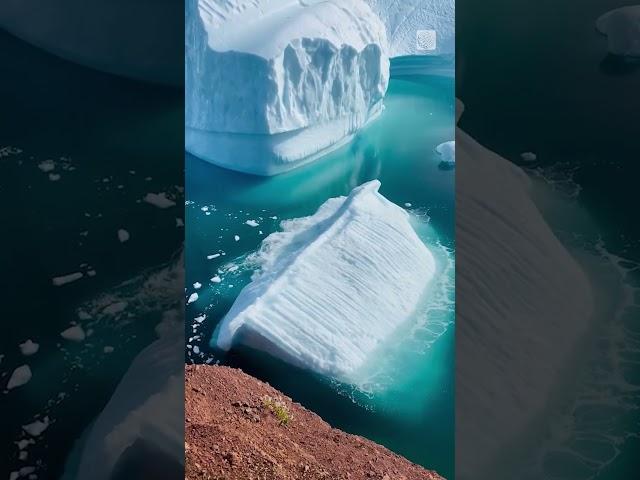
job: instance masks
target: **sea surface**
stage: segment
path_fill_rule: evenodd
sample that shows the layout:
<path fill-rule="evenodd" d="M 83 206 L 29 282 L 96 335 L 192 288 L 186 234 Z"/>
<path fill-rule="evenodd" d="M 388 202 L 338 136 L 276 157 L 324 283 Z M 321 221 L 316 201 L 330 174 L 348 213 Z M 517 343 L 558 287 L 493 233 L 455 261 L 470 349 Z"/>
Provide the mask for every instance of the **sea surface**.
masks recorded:
<path fill-rule="evenodd" d="M 607 54 L 606 38 L 595 30 L 595 21 L 602 13 L 630 2 L 605 0 L 528 2 L 523 0 L 477 2 L 457 1 L 457 94 L 466 107 L 459 126 L 487 147 L 524 168 L 534 181 L 535 200 L 556 234 L 581 265 L 599 295 L 600 314 L 593 319 L 592 348 L 581 358 L 579 370 L 573 373 L 579 384 L 558 412 L 542 446 L 531 454 L 527 478 L 611 480 L 636 477 L 640 442 L 636 433 L 640 431 L 640 328 L 640 223 L 637 215 L 640 139 L 640 97 L 637 93 L 640 82 L 640 64 L 613 58 Z M 522 152 L 533 152 L 538 156 L 535 162 L 522 162 Z"/>
<path fill-rule="evenodd" d="M 183 121 L 183 96 L 181 90 L 155 87 L 97 72 L 54 57 L 0 31 L 0 71 L 2 90 L 0 122 L 0 215 L 4 222 L 0 250 L 3 298 L 10 299 L 3 307 L 0 341 L 0 409 L 2 416 L 0 470 L 3 474 L 31 467 L 39 478 L 59 478 L 72 447 L 104 407 L 136 354 L 156 338 L 155 328 L 162 320 L 164 311 L 180 307 L 181 285 L 171 285 L 176 279 L 167 273 L 175 266 L 183 241 Z M 22 364 L 30 367 L 33 376 L 26 385 L 7 391 L 5 387 L 11 373 Z M 163 210 L 144 201 L 147 194 L 163 192 L 176 204 Z M 21 426 L 47 419 L 49 427 L 38 438 L 30 439 Z M 87 334 L 83 342 L 65 340 L 60 333 L 76 324 Z M 62 286 L 54 286 L 53 278 L 79 272 L 84 277 Z M 18 346 L 29 339 L 40 346 L 36 353 L 25 357 Z M 117 231 L 126 230 L 130 239 L 121 243 Z M 34 440 L 20 450 L 15 441 Z"/>
<path fill-rule="evenodd" d="M 454 139 L 454 82 L 452 74 L 443 75 L 444 68 L 423 57 L 410 66 L 406 59 L 396 60 L 383 114 L 364 129 L 347 145 L 316 162 L 285 174 L 268 178 L 252 176 L 225 170 L 189 155 L 186 160 L 186 299 L 197 293 L 198 299 L 187 305 L 187 362 L 224 364 L 238 367 L 271 384 L 315 412 L 334 426 L 369 438 L 449 478 L 453 478 L 454 442 L 454 347 L 455 169 L 442 169 L 435 149 L 440 143 Z M 373 179 L 380 179 L 382 194 L 411 213 L 413 224 L 420 237 L 432 250 L 437 259 L 438 273 L 421 307 L 405 328 L 399 331 L 369 378 L 357 385 L 340 384 L 285 364 L 258 352 L 239 347 L 226 354 L 209 347 L 212 334 L 242 288 L 249 283 L 253 267 L 246 257 L 257 250 L 265 237 L 278 230 L 282 220 L 311 215 L 328 198 L 346 195 L 355 187 Z"/>

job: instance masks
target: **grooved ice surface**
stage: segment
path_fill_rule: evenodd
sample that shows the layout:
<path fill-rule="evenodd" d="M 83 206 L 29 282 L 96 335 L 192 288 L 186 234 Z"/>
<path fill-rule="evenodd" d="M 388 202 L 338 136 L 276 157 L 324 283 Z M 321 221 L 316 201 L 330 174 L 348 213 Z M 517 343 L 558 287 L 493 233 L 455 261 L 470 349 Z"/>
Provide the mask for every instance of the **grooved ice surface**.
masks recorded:
<path fill-rule="evenodd" d="M 328 199 L 313 216 L 283 222 L 283 231 L 269 235 L 256 255 L 260 268 L 249 285 L 244 288 L 214 334 L 212 343 L 227 351 L 236 341 L 266 351 L 292 364 L 344 381 L 349 381 L 358 370 L 375 356 L 374 352 L 392 333 L 414 313 L 425 289 L 435 272 L 434 257 L 412 229 L 408 213 L 382 196 L 378 191 L 380 184 L 376 179 L 354 189 L 349 196 Z"/>
<path fill-rule="evenodd" d="M 337 1 L 247 0 L 189 0 L 187 8 L 186 55 L 186 146 L 191 153 L 224 167 L 257 174 L 270 175 L 292 168 L 308 158 L 341 143 L 380 112 L 389 77 L 386 31 L 381 21 L 362 0 Z"/>
<path fill-rule="evenodd" d="M 597 19 L 596 23 L 596 27 L 600 32 L 608 37 L 608 48 L 610 53 L 615 55 L 640 57 L 640 5 L 635 5 L 618 8 L 608 12 Z"/>
<path fill-rule="evenodd" d="M 426 55 L 451 55 L 455 53 L 455 0 L 365 0 L 382 20 L 386 27 L 390 57 L 419 54 Z M 432 51 L 421 51 L 416 48 L 416 35 L 417 30 L 436 30 L 436 49 Z"/>

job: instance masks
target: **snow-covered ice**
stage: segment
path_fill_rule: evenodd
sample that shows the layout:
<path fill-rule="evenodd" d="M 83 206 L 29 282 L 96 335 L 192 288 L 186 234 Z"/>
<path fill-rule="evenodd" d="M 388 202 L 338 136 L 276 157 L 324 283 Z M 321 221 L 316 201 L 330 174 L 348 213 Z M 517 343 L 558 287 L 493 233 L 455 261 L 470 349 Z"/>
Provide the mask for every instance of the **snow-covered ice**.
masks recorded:
<path fill-rule="evenodd" d="M 607 36 L 608 40 L 608 49 L 611 54 L 621 56 L 640 57 L 640 5 L 628 6 L 615 9 L 608 12 L 599 17 L 596 22 L 596 27 L 599 32 Z"/>
<path fill-rule="evenodd" d="M 389 52 L 391 57 L 419 54 L 424 55 L 452 55 L 455 51 L 455 0 L 365 0 L 382 20 L 386 28 L 389 45 Z M 420 30 L 436 30 L 436 49 L 432 51 L 422 51 L 417 49 L 416 34 Z"/>
<path fill-rule="evenodd" d="M 22 365 L 14 370 L 7 384 L 7 389 L 10 390 L 14 388 L 19 387 L 24 385 L 30 381 L 32 377 L 32 373 L 30 367 L 27 365 Z"/>
<path fill-rule="evenodd" d="M 189 0 L 187 7 L 186 58 L 186 149 L 195 155 L 223 167 L 260 175 L 273 175 L 296 167 L 344 143 L 365 124 L 380 113 L 389 78 L 388 46 L 385 27 L 379 18 L 363 0 L 309 0 L 305 1 L 281 0 Z"/>
<path fill-rule="evenodd" d="M 264 350 L 288 362 L 343 381 L 353 380 L 358 370 L 375 357 L 375 351 L 402 324 L 412 315 L 435 271 L 435 258 L 414 231 L 408 213 L 382 196 L 378 191 L 380 183 L 375 180 L 354 189 L 349 196 L 328 199 L 313 216 L 282 222 L 283 231 L 275 233 L 266 238 L 255 258 L 260 268 L 254 275 L 250 284 L 244 288 L 214 334 L 211 344 L 228 351 L 236 341 Z"/>

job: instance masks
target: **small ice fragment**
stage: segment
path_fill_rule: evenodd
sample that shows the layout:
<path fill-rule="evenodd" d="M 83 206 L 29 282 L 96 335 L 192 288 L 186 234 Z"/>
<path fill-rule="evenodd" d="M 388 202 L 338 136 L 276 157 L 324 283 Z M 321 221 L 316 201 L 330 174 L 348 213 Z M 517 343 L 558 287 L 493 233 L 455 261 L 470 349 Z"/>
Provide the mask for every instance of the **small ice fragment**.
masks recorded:
<path fill-rule="evenodd" d="M 124 301 L 119 301 L 121 302 L 115 302 L 105 307 L 102 311 L 104 314 L 113 315 L 120 313 L 126 309 L 128 305 L 128 302 Z"/>
<path fill-rule="evenodd" d="M 130 235 L 129 232 L 123 229 L 119 229 L 117 234 L 120 242 L 123 243 L 129 240 L 130 239 Z"/>
<path fill-rule="evenodd" d="M 42 171 L 46 173 L 53 171 L 55 168 L 55 162 L 52 160 L 46 160 L 38 164 L 38 168 Z"/>
<path fill-rule="evenodd" d="M 204 314 L 194 318 L 195 321 L 199 323 L 202 323 L 206 318 L 206 314 L 205 316 Z"/>
<path fill-rule="evenodd" d="M 61 176 L 60 174 L 52 173 L 51 172 L 48 176 L 49 180 L 52 181 L 56 181 L 60 180 Z"/>
<path fill-rule="evenodd" d="M 236 236 L 235 234 L 234 239 L 237 243 L 240 239 L 241 238 L 237 235 Z"/>
<path fill-rule="evenodd" d="M 220 257 L 220 254 L 211 254 L 213 255 L 208 255 L 207 258 L 209 260 L 214 259 Z"/>
<path fill-rule="evenodd" d="M 17 387 L 24 385 L 30 381 L 32 377 L 32 374 L 29 365 L 22 365 L 14 370 L 7 384 L 7 389 L 10 390 Z"/>
<path fill-rule="evenodd" d="M 187 304 L 190 304 L 198 300 L 198 293 L 195 292 L 191 294 L 187 302 Z"/>
<path fill-rule="evenodd" d="M 51 280 L 54 286 L 61 286 L 78 280 L 82 278 L 83 274 L 80 272 L 76 272 L 61 276 L 55 277 Z"/>
<path fill-rule="evenodd" d="M 20 350 L 23 355 L 27 356 L 35 354 L 39 349 L 39 344 L 36 343 L 29 339 L 23 343 L 19 345 Z"/>
<path fill-rule="evenodd" d="M 112 353 L 114 351 L 114 347 L 110 346 L 106 346 L 103 348 L 103 352 L 106 353 Z"/>
<path fill-rule="evenodd" d="M 209 208 L 208 206 L 204 206 L 202 208 L 201 206 L 201 210 L 204 212 L 207 212 Z"/>
<path fill-rule="evenodd" d="M 144 201 L 159 208 L 164 209 L 175 206 L 175 202 L 167 198 L 165 192 L 157 193 L 149 193 L 144 197 Z"/>
<path fill-rule="evenodd" d="M 260 229 L 259 234 L 262 235 L 263 233 L 262 229 L 261 231 Z"/>
<path fill-rule="evenodd" d="M 92 269 L 92 270 L 87 271 L 87 275 L 90 277 L 94 277 L 96 275 L 96 271 Z"/>
<path fill-rule="evenodd" d="M 238 270 L 240 268 L 236 265 L 232 265 L 232 266 L 228 268 L 228 272 L 234 272 Z"/>
<path fill-rule="evenodd" d="M 199 354 L 200 352 L 200 350 L 198 346 L 196 345 L 197 346 L 193 346 L 193 353 L 195 354 Z"/>
<path fill-rule="evenodd" d="M 220 276 L 217 275 L 211 278 L 211 282 L 216 283 L 221 283 L 222 280 Z"/>
<path fill-rule="evenodd" d="M 522 159 L 522 160 L 526 162 L 531 162 L 536 161 L 537 157 L 537 156 L 535 153 L 531 152 L 524 152 L 520 155 Z"/>
<path fill-rule="evenodd" d="M 59 334 L 65 339 L 76 342 L 80 342 L 85 340 L 86 336 L 84 331 L 81 326 L 77 325 L 70 327 Z"/>
<path fill-rule="evenodd" d="M 19 450 L 21 450 L 25 448 L 32 443 L 32 440 L 23 439 L 16 442 L 17 445 Z"/>
<path fill-rule="evenodd" d="M 412 207 L 412 204 L 408 202 L 403 205 L 408 208 Z"/>
<path fill-rule="evenodd" d="M 252 227 L 256 227 L 260 224 L 257 221 L 253 220 L 248 220 L 244 223 Z"/>
<path fill-rule="evenodd" d="M 202 286 L 203 285 L 199 282 L 195 282 L 193 285 L 194 288 L 196 289 L 200 289 Z"/>
<path fill-rule="evenodd" d="M 88 320 L 92 318 L 90 314 L 83 310 L 79 310 L 81 311 L 78 311 L 78 318 L 81 320 Z"/>
<path fill-rule="evenodd" d="M 176 227 L 184 227 L 184 222 L 182 218 L 176 218 Z"/>
<path fill-rule="evenodd" d="M 49 424 L 49 418 L 45 417 L 42 421 L 38 420 L 26 425 L 22 426 L 23 430 L 30 435 L 35 437 L 40 435 L 48 428 Z"/>
<path fill-rule="evenodd" d="M 28 456 L 28 452 L 26 451 L 20 451 L 19 454 L 19 460 L 24 461 L 26 460 Z"/>
<path fill-rule="evenodd" d="M 10 472 L 9 480 L 15 480 L 19 479 L 20 475 L 21 474 L 17 471 L 14 471 Z"/>

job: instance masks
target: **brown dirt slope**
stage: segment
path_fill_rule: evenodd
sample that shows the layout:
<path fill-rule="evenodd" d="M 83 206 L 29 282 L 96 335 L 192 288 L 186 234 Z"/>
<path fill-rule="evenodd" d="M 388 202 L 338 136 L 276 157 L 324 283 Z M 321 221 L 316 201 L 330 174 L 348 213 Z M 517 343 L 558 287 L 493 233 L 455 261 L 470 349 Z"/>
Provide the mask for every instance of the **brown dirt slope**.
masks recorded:
<path fill-rule="evenodd" d="M 366 439 L 334 429 L 319 417 L 268 385 L 238 370 L 225 367 L 204 365 L 188 365 L 185 374 L 185 392 L 186 424 L 185 428 L 186 480 L 193 480 L 439 480 L 441 477 Z M 273 402 L 268 402 L 267 397 L 282 403 L 289 416 L 289 424 L 283 425 L 277 417 Z M 287 413 L 280 412 L 286 418 Z"/>

